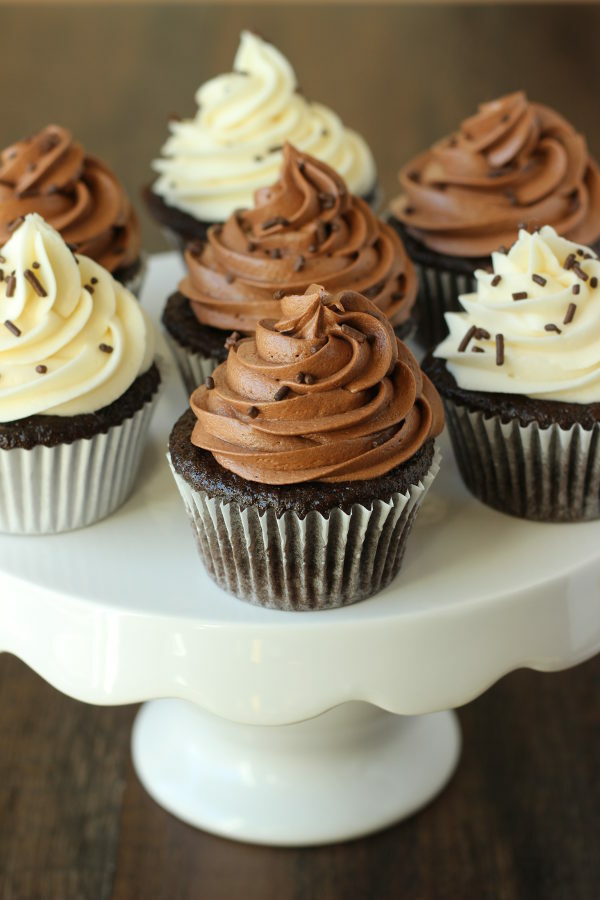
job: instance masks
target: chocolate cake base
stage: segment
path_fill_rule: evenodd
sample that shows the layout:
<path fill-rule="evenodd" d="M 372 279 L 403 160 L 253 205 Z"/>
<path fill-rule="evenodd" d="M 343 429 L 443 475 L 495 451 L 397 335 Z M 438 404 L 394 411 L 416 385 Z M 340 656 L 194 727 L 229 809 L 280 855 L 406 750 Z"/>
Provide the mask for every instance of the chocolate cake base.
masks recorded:
<path fill-rule="evenodd" d="M 267 485 L 247 480 L 223 468 L 210 452 L 194 447 L 190 438 L 196 420 L 191 408 L 179 418 L 170 435 L 169 448 L 173 467 L 195 491 L 204 491 L 211 496 L 217 496 L 226 502 L 237 503 L 242 509 L 252 506 L 261 511 L 273 509 L 278 517 L 291 510 L 302 520 L 312 509 L 325 515 L 333 508 L 339 507 L 347 513 L 355 503 L 370 508 L 374 500 L 388 501 L 394 493 L 403 493 L 424 478 L 431 466 L 434 453 L 434 440 L 428 440 L 411 459 L 387 473 L 374 479 L 330 484 L 322 482 L 306 482 L 294 485 Z"/>
<path fill-rule="evenodd" d="M 122 284 L 127 287 L 138 278 L 142 271 L 143 265 L 142 256 L 129 265 L 117 268 L 112 273 L 113 277 Z"/>
<path fill-rule="evenodd" d="M 195 353 L 214 358 L 218 362 L 222 362 L 227 358 L 228 352 L 223 344 L 232 331 L 226 331 L 201 324 L 193 313 L 188 298 L 177 291 L 168 298 L 162 317 L 162 322 L 171 337 L 181 346 L 186 348 Z"/>
<path fill-rule="evenodd" d="M 148 371 L 137 377 L 125 393 L 111 404 L 93 413 L 72 416 L 36 415 L 6 423 L 0 423 L 0 451 L 18 448 L 29 450 L 38 445 L 54 447 L 60 444 L 70 444 L 80 439 L 89 439 L 132 417 L 157 392 L 160 382 L 160 375 L 157 367 L 154 363 Z"/>

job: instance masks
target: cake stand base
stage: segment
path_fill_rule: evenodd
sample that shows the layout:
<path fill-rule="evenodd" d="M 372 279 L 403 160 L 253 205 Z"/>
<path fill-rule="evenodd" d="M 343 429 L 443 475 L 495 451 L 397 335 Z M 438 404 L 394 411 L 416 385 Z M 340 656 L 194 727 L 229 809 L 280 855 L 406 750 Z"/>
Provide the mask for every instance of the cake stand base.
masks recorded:
<path fill-rule="evenodd" d="M 450 711 L 412 717 L 397 716 L 364 702 L 348 702 L 310 720 L 284 726 L 258 726 L 233 723 L 209 713 L 185 700 L 158 700 L 144 704 L 135 721 L 132 739 L 133 762 L 142 784 L 159 804 L 187 823 L 228 838 L 262 844 L 292 846 L 324 844 L 356 838 L 388 826 L 420 809 L 442 789 L 454 770 L 460 751 L 460 732 L 456 715 Z"/>

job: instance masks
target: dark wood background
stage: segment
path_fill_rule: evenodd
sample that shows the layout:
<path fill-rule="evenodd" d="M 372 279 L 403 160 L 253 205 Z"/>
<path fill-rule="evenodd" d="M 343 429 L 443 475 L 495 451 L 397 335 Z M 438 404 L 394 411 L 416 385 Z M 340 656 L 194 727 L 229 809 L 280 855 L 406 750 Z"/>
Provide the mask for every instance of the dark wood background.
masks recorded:
<path fill-rule="evenodd" d="M 14 658 L 0 655 L 0 898 L 191 900 L 346 900 L 350 898 L 425 900 L 513 900 L 547 898 L 594 900 L 600 895 L 600 658 L 560 674 L 513 673 L 459 713 L 465 744 L 459 770 L 447 790 L 420 814 L 383 833 L 347 845 L 286 851 L 235 844 L 188 828 L 157 807 L 138 785 L 129 760 L 129 737 L 135 708 L 95 709 L 63 697 Z M 52 120 L 69 126 L 87 147 L 113 164 L 135 199 L 164 137 L 168 113 L 193 114 L 195 88 L 210 75 L 230 69 L 240 28 L 250 26 L 272 39 L 292 59 L 306 95 L 329 104 L 370 140 L 388 197 L 395 189 L 395 172 L 406 158 L 449 130 L 481 100 L 523 86 L 532 98 L 553 104 L 587 134 L 591 149 L 600 157 L 600 9 L 591 6 L 363 7 L 184 6 L 0 7 L 2 97 L 0 123 L 0 147 Z M 162 249 L 161 236 L 143 215 L 147 248 Z"/>

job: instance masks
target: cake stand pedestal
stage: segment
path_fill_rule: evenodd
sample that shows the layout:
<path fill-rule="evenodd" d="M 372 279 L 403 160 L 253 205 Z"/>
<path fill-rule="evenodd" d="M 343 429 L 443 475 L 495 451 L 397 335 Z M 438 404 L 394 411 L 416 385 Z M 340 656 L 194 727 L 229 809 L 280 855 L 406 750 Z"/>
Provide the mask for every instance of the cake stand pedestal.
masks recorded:
<path fill-rule="evenodd" d="M 13 652 L 62 692 L 88 703 L 117 704 L 144 701 L 133 730 L 133 759 L 140 778 L 155 800 L 185 821 L 227 837 L 269 844 L 306 845 L 355 838 L 411 814 L 434 796 L 449 779 L 458 758 L 460 739 L 454 708 L 474 698 L 505 673 L 522 666 L 551 671 L 574 665 L 600 651 L 600 523 L 547 525 L 508 518 L 476 502 L 462 487 L 449 446 L 442 440 L 443 466 L 418 516 L 399 578 L 375 597 L 344 609 L 305 613 L 285 613 L 253 607 L 224 593 L 206 575 L 165 457 L 167 433 L 187 402 L 176 373 L 166 358 L 162 367 L 165 383 L 134 495 L 114 516 L 85 530 L 49 537 L 0 537 L 0 650 Z M 156 316 L 181 267 L 173 253 L 152 258 L 143 300 Z"/>

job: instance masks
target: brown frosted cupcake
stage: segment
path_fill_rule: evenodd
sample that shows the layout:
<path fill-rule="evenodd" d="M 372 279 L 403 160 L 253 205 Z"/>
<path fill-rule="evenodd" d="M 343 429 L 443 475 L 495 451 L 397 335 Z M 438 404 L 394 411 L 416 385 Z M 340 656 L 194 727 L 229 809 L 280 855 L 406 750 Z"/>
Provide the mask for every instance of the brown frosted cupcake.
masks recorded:
<path fill-rule="evenodd" d="M 349 290 L 330 295 L 320 286 L 312 284 L 305 294 L 282 298 L 280 320 L 261 320 L 254 336 L 232 343 L 227 359 L 191 397 L 191 409 L 178 420 L 169 439 L 171 465 L 195 532 L 201 556 L 211 576 L 221 587 L 254 604 L 289 610 L 320 609 L 346 605 L 368 597 L 388 584 L 398 571 L 415 514 L 438 468 L 434 440 L 444 426 L 440 398 L 406 346 L 397 340 L 389 321 L 370 299 Z"/>
<path fill-rule="evenodd" d="M 498 510 L 524 518 L 546 521 L 579 521 L 600 518 L 600 261 L 589 249 L 559 237 L 551 227 L 543 227 L 539 233 L 522 232 L 508 254 L 493 253 L 493 272 L 477 271 L 477 293 L 460 297 L 464 312 L 445 314 L 450 333 L 423 365 L 444 399 L 450 434 L 459 468 L 466 485 L 477 498 Z"/>
<path fill-rule="evenodd" d="M 0 245 L 7 241 L 14 226 L 28 213 L 37 212 L 58 231 L 73 250 L 96 261 L 119 281 L 135 293 L 140 290 L 143 274 L 140 225 L 121 184 L 112 171 L 97 158 L 86 154 L 82 146 L 74 140 L 67 129 L 56 125 L 48 125 L 37 134 L 8 146 L 0 155 Z"/>
<path fill-rule="evenodd" d="M 479 112 L 461 124 L 460 129 L 408 163 L 399 174 L 403 193 L 392 203 L 390 220 L 402 236 L 419 273 L 419 337 L 428 346 L 434 345 L 447 333 L 443 312 L 458 309 L 458 296 L 475 290 L 474 271 L 489 266 L 492 251 L 513 245 L 520 227 L 550 225 L 562 236 L 577 243 L 600 248 L 600 170 L 588 154 L 585 139 L 563 117 L 546 106 L 528 101 L 522 91 L 480 105 Z"/>
<path fill-rule="evenodd" d="M 278 49 L 257 34 L 244 30 L 231 73 L 219 75 L 201 86 L 196 95 L 199 110 L 194 118 L 182 120 L 175 118 L 169 124 L 170 135 L 153 167 L 159 176 L 144 192 L 149 210 L 169 239 L 182 249 L 190 240 L 205 239 L 210 224 L 225 222 L 236 209 L 251 206 L 256 191 L 273 183 L 281 166 L 283 145 L 286 141 L 328 164 L 340 174 L 352 192 L 376 205 L 379 195 L 376 185 L 376 170 L 372 153 L 361 136 L 343 124 L 334 112 L 322 104 L 307 100 L 300 91 L 291 65 Z"/>
<path fill-rule="evenodd" d="M 282 170 L 276 185 L 257 191 L 254 207 L 232 215 L 224 225 L 210 228 L 206 243 L 191 245 L 186 253 L 187 274 L 167 303 L 162 319 L 185 384 L 191 392 L 226 356 L 229 335 L 251 334 L 262 318 L 280 318 L 283 294 L 302 293 L 312 283 L 321 283 L 328 292 L 350 289 L 366 294 L 387 317 L 402 337 L 412 332 L 412 314 L 417 288 L 416 274 L 399 237 L 389 225 L 376 217 L 364 200 L 350 194 L 341 177 L 325 164 L 287 145 L 284 149 Z"/>

